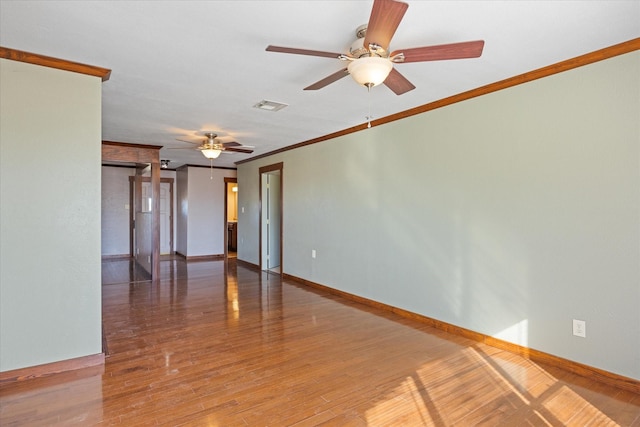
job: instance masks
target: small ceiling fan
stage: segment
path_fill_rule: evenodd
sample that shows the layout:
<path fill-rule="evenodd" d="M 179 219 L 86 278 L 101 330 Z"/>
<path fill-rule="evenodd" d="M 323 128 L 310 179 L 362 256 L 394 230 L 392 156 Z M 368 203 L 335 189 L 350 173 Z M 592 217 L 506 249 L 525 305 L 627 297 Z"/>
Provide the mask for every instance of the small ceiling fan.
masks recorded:
<path fill-rule="evenodd" d="M 389 52 L 389 44 L 408 7 L 407 3 L 394 0 L 374 0 L 368 24 L 360 26 L 356 31 L 357 40 L 351 45 L 349 53 L 345 54 L 269 45 L 265 51 L 333 58 L 349 62 L 347 67 L 303 89 L 314 90 L 320 89 L 350 74 L 355 81 L 369 89 L 383 83 L 398 95 L 404 94 L 416 87 L 394 68 L 394 64 L 404 63 L 471 58 L 475 58 L 481 56 L 484 45 L 482 40 L 395 50 Z"/>
<path fill-rule="evenodd" d="M 253 150 L 235 141 L 228 142 L 224 142 L 219 139 L 217 134 L 213 132 L 203 132 L 206 139 L 200 142 L 196 142 L 180 139 L 177 140 L 199 146 L 195 147 L 179 148 L 172 148 L 175 149 L 191 149 L 200 150 L 205 157 L 209 159 L 215 159 L 223 152 L 227 152 L 231 153 L 233 152 L 246 153 L 251 154 Z"/>

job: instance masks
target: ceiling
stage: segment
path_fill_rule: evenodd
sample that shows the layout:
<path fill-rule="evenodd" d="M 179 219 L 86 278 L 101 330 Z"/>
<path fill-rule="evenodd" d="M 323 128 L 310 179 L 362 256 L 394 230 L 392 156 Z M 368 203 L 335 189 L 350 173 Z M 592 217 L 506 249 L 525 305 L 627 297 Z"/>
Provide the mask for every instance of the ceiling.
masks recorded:
<path fill-rule="evenodd" d="M 162 146 L 161 159 L 171 159 L 171 169 L 184 164 L 209 165 L 209 160 L 196 150 L 167 150 L 191 145 L 176 139 L 200 140 L 199 132 L 214 131 L 255 150 L 253 154 L 222 154 L 213 165 L 234 168 L 234 162 L 365 123 L 369 108 L 376 119 L 635 38 L 640 36 L 640 1 L 408 1 L 409 7 L 391 43 L 391 50 L 482 39 L 486 42 L 481 58 L 401 64 L 395 66 L 417 88 L 399 97 L 384 86 L 374 87 L 370 94 L 348 76 L 316 92 L 302 89 L 346 66 L 336 59 L 265 52 L 268 44 L 334 52 L 346 52 L 355 38 L 355 28 L 368 21 L 373 1 L 261 1 L 16 1 L 0 0 L 0 42 L 1 46 L 112 69 L 111 79 L 103 84 L 103 140 Z M 289 104 L 277 113 L 252 108 L 263 99 Z"/>

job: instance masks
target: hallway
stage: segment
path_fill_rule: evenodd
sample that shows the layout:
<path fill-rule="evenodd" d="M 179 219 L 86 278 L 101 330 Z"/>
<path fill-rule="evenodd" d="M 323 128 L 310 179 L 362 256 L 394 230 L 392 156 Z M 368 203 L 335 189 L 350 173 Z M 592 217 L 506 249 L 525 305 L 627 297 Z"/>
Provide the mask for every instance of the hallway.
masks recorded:
<path fill-rule="evenodd" d="M 103 286 L 103 315 L 108 354 L 102 374 L 94 369 L 5 385 L 0 390 L 0 425 L 139 425 L 288 426 L 337 425 L 341 426 L 420 425 L 446 426 L 453 425 L 607 425 L 640 426 L 640 395 L 606 386 L 553 368 L 541 366 L 516 355 L 439 331 L 420 323 L 362 305 L 237 265 L 236 260 L 187 262 L 175 257 L 161 261 L 161 282 L 115 283 Z"/>

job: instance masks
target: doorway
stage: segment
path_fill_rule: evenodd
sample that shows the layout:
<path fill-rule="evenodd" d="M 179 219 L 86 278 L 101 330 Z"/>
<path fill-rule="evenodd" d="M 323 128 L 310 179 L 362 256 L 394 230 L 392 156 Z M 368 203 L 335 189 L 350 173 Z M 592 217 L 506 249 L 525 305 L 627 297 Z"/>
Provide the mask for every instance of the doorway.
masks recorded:
<path fill-rule="evenodd" d="M 160 234 L 160 242 L 159 255 L 166 255 L 173 254 L 174 231 L 173 222 L 174 215 L 173 198 L 174 178 L 160 178 L 159 216 Z M 147 177 L 141 177 L 140 188 L 142 200 L 150 200 L 151 188 L 151 180 Z M 135 231 L 136 222 L 133 211 L 130 218 L 130 240 L 131 256 L 135 257 L 137 251 L 134 249 Z M 130 177 L 130 198 L 132 205 L 134 205 L 135 195 L 135 181 L 134 177 Z"/>
<path fill-rule="evenodd" d="M 283 191 L 283 162 L 272 165 L 259 168 L 260 179 L 260 269 L 273 273 L 282 274 L 282 252 L 283 216 L 282 212 L 283 204 L 283 200 L 282 195 Z"/>
<path fill-rule="evenodd" d="M 224 215 L 225 231 L 224 245 L 225 249 L 225 258 L 237 258 L 238 242 L 238 189 L 237 178 L 226 177 L 224 178 L 225 186 Z"/>

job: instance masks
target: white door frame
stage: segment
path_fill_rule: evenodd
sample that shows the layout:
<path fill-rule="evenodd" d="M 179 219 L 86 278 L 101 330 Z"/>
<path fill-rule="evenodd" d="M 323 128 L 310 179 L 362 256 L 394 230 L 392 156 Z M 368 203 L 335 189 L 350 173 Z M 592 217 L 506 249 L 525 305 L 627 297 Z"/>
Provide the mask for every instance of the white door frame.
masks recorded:
<path fill-rule="evenodd" d="M 284 214 L 283 209 L 283 161 L 275 164 L 270 165 L 259 168 L 259 190 L 260 197 L 259 228 L 259 264 L 260 270 L 264 270 L 263 259 L 263 246 L 269 243 L 263 239 L 263 205 L 265 201 L 263 198 L 263 176 L 270 173 L 279 172 L 280 177 L 279 182 L 279 200 L 271 201 L 271 203 L 279 203 L 279 210 L 280 214 L 278 219 L 279 223 L 279 240 L 278 245 L 280 264 L 280 272 L 284 273 L 283 266 L 284 262 L 283 257 L 283 218 Z"/>

